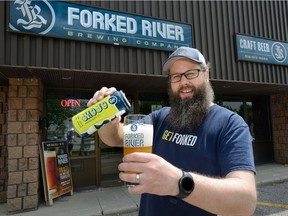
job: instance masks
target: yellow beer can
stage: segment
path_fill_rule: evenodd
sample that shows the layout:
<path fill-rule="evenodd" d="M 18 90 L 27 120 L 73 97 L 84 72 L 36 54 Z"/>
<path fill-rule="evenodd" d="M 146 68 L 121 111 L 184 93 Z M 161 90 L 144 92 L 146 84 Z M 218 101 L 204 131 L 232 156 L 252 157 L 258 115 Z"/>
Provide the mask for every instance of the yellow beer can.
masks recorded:
<path fill-rule="evenodd" d="M 95 132 L 104 125 L 115 118 L 122 115 L 127 112 L 128 112 L 131 106 L 127 98 L 126 97 L 124 92 L 120 91 L 116 91 L 89 107 L 72 117 L 72 122 L 74 126 L 75 131 L 82 137 L 87 137 Z"/>

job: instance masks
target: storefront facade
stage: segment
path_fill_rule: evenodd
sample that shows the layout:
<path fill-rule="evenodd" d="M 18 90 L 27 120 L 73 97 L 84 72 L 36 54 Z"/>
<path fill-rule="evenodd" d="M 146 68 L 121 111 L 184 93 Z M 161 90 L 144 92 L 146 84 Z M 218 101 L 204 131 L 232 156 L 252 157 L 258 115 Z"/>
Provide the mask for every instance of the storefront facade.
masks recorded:
<path fill-rule="evenodd" d="M 161 65 L 174 49 L 183 45 L 194 47 L 200 50 L 211 64 L 210 79 L 215 92 L 215 102 L 236 112 L 243 117 L 250 127 L 253 140 L 255 163 L 274 162 L 288 164 L 288 24 L 288 3 L 284 1 L 117 1 L 86 1 L 82 2 L 57 1 L 53 3 L 46 1 L 16 3 L 3 0 L 0 4 L 0 112 L 1 116 L 0 153 L 0 202 L 7 202 L 7 211 L 11 213 L 37 208 L 43 190 L 39 152 L 41 142 L 51 140 L 67 140 L 69 145 L 74 190 L 119 185 L 117 165 L 122 157 L 122 148 L 109 148 L 97 135 L 82 139 L 74 133 L 70 119 L 73 114 L 83 109 L 96 90 L 104 86 L 113 86 L 125 92 L 132 105 L 130 113 L 148 113 L 167 105 L 167 74 L 162 72 Z M 46 10 L 54 11 L 50 17 L 40 13 Z M 48 30 L 40 26 L 41 22 L 49 26 Z M 31 22 L 37 26 L 31 27 Z"/>

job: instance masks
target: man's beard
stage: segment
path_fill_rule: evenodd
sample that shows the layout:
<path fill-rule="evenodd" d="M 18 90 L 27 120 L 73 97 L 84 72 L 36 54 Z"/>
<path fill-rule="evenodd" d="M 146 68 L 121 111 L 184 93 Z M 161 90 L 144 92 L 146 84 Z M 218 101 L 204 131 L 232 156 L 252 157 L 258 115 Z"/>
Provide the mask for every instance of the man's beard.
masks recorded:
<path fill-rule="evenodd" d="M 180 90 L 176 93 L 172 92 L 171 85 L 169 88 L 169 97 L 171 108 L 170 112 L 167 117 L 167 121 L 170 126 L 177 130 L 188 130 L 186 129 L 192 130 L 196 128 L 200 125 L 202 121 L 209 111 L 209 108 L 214 100 L 214 93 L 212 88 L 210 82 L 204 82 L 199 88 L 195 89 L 194 85 L 193 87 L 194 95 L 190 98 L 181 99 L 179 95 Z"/>

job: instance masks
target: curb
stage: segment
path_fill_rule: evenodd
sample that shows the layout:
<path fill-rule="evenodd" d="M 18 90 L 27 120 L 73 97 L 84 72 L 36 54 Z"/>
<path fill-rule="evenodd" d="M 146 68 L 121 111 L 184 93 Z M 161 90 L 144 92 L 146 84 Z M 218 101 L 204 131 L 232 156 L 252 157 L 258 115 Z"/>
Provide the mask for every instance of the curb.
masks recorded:
<path fill-rule="evenodd" d="M 256 186 L 258 187 L 267 185 L 275 183 L 275 184 L 280 183 L 281 183 L 288 180 L 288 177 L 285 177 L 281 178 L 270 180 L 261 181 L 257 182 Z"/>

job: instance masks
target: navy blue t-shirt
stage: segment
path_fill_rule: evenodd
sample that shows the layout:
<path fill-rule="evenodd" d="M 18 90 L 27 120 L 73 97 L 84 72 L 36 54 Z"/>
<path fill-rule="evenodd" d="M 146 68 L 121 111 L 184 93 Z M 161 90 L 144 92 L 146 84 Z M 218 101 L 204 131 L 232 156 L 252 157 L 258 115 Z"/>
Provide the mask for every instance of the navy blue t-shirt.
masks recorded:
<path fill-rule="evenodd" d="M 249 131 L 249 127 L 241 117 L 235 113 L 217 105 L 213 105 L 199 127 L 191 131 L 186 130 L 178 131 L 173 130 L 166 122 L 166 118 L 171 108 L 165 107 L 160 110 L 150 113 L 153 119 L 154 129 L 153 153 L 160 156 L 175 166 L 186 171 L 190 171 L 209 176 L 218 177 L 225 177 L 229 172 L 237 170 L 249 170 L 255 172 L 254 161 L 252 147 L 252 138 Z M 205 216 L 203 215 L 214 215 L 187 203 L 179 199 L 169 196 L 160 196 L 149 194 L 143 194 L 141 198 L 139 216 L 180 215 L 182 216 L 189 215 Z M 194 118 L 192 113 L 186 117 Z"/>

